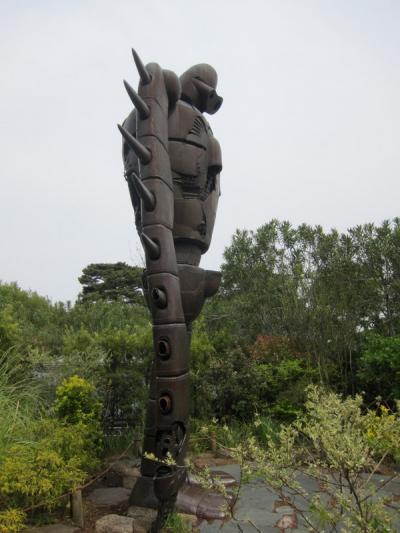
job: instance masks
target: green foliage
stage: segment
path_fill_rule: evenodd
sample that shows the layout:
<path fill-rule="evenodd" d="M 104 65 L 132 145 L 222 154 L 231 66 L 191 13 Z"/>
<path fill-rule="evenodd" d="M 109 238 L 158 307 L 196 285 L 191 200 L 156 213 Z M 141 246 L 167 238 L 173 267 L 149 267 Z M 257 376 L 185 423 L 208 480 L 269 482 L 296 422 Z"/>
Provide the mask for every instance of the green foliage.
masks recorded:
<path fill-rule="evenodd" d="M 27 376 L 24 376 L 21 369 L 21 362 L 23 359 L 15 350 L 11 350 L 0 355 L 0 462 L 7 452 L 8 448 L 12 445 L 30 438 L 32 425 L 34 420 L 40 413 L 41 408 L 43 404 L 41 396 L 41 387 L 35 382 Z"/>
<path fill-rule="evenodd" d="M 97 396 L 95 387 L 84 379 L 74 375 L 62 382 L 57 388 L 54 410 L 62 425 L 54 427 L 50 433 L 51 437 L 48 447 L 61 453 L 64 458 L 72 459 L 81 455 L 79 464 L 83 469 L 92 470 L 98 463 L 97 459 L 102 451 L 102 434 L 100 422 L 102 410 L 102 405 Z M 75 430 L 75 435 L 71 432 L 71 428 Z"/>
<path fill-rule="evenodd" d="M 103 421 L 106 426 L 115 416 L 130 422 L 141 424 L 146 393 L 145 379 L 152 351 L 151 325 L 144 308 L 117 302 L 106 303 L 102 301 L 97 303 L 76 305 L 68 312 L 66 324 L 61 336 L 63 345 L 61 356 L 56 358 L 50 353 L 30 353 L 31 359 L 50 388 L 61 383 L 63 379 L 76 375 L 85 379 L 95 387 L 97 394 L 103 405 Z"/>
<path fill-rule="evenodd" d="M 76 331 L 83 327 L 90 332 L 100 332 L 106 329 L 136 328 L 146 326 L 150 320 L 150 316 L 147 308 L 141 306 L 131 305 L 118 301 L 108 302 L 101 300 L 94 303 L 84 303 L 78 302 L 69 310 L 67 323 L 72 329 Z"/>
<path fill-rule="evenodd" d="M 393 407 L 400 394 L 400 219 L 378 225 L 365 224 L 342 234 L 303 224 L 296 229 L 286 222 L 271 221 L 253 232 L 237 231 L 224 255 L 222 291 L 208 302 L 193 329 L 191 366 L 194 416 L 203 422 L 195 422 L 192 449 L 208 448 L 212 431 L 223 446 L 234 447 L 245 440 L 255 443 L 257 450 L 268 445 L 268 455 L 287 444 L 299 466 L 310 448 L 313 458 L 323 451 L 326 457 L 317 461 L 322 466 L 339 435 L 345 440 L 336 447 L 336 453 L 352 457 L 348 442 L 360 439 L 353 451 L 361 456 L 368 448 L 371 462 L 353 467 L 368 469 L 381 460 L 399 460 L 397 415 L 383 409 Z M 23 472 L 29 461 L 43 464 L 43 477 L 51 485 L 49 493 L 55 494 L 95 467 L 102 445 L 99 422 L 100 408 L 103 426 L 108 429 L 115 419 L 140 432 L 153 352 L 150 317 L 143 300 L 139 268 L 120 263 L 89 265 L 82 273 L 83 290 L 76 305 L 54 304 L 34 293 L 23 291 L 14 284 L 0 284 L 0 353 L 7 353 L 0 362 L 0 471 L 21 480 L 19 491 L 0 496 L 3 508 L 31 497 L 23 492 Z M 310 389 L 305 407 L 307 385 L 316 383 L 328 384 L 341 393 L 365 390 L 368 403 L 378 395 L 386 401 L 378 411 L 363 412 L 360 406 L 322 393 L 317 397 L 329 412 L 328 421 L 320 418 Z M 322 525 L 333 518 L 318 501 L 311 502 Z M 58 419 L 43 419 L 39 408 L 44 401 L 51 416 L 53 398 Z M 354 516 L 352 502 L 342 501 L 346 516 Z M 56 469 L 64 467 L 67 478 L 57 484 Z M 41 489 L 38 475 L 33 484 L 36 502 Z M 278 439 L 277 424 L 290 422 Z M 326 436 L 318 445 L 316 428 Z M 343 468 L 331 458 L 332 468 Z M 18 451 L 13 462 L 10 450 Z"/>
<path fill-rule="evenodd" d="M 11 304 L 5 304 L 0 311 L 0 346 L 4 349 L 8 349 L 17 343 L 19 335 L 19 327 L 14 315 L 14 310 Z"/>
<path fill-rule="evenodd" d="M 101 263 L 91 264 L 84 268 L 79 280 L 83 287 L 79 298 L 81 302 L 96 302 L 102 300 L 107 302 L 116 301 L 120 301 L 125 303 L 145 305 L 142 292 L 141 274 L 143 269 L 127 265 L 126 263 L 119 262 L 114 264 L 108 263 Z"/>
<path fill-rule="evenodd" d="M 59 419 L 44 417 L 40 409 L 42 402 L 40 395 L 40 388 L 34 386 L 30 380 L 16 381 L 13 369 L 13 361 L 3 358 L 1 363 L 0 382 L 0 433 L 1 437 L 0 460 L 0 509 L 25 509 L 31 506 L 39 505 L 47 510 L 57 506 L 59 496 L 72 490 L 84 481 L 89 471 L 98 468 L 102 442 L 99 422 L 100 404 L 94 397 L 94 388 L 78 377 L 65 381 L 58 391 L 56 407 Z M 0 517 L 0 531 L 9 520 L 11 527 L 20 528 L 21 514 L 3 511 Z"/>
<path fill-rule="evenodd" d="M 18 509 L 10 508 L 0 512 L 0 533 L 17 533 L 24 529 L 25 514 Z"/>
<path fill-rule="evenodd" d="M 16 285 L 0 285 L 0 510 L 16 507 L 24 508 L 39 504 L 46 510 L 58 505 L 57 498 L 82 483 L 88 474 L 99 467 L 99 459 L 104 449 L 104 440 L 100 424 L 100 415 L 106 418 L 114 412 L 141 426 L 145 395 L 145 379 L 149 356 L 152 351 L 151 328 L 147 310 L 141 305 L 131 305 L 121 301 L 89 303 L 80 303 L 74 306 L 52 305 L 49 301 L 34 294 L 22 291 Z M 0 524 L 17 523 L 17 516 L 2 513 Z"/>
<path fill-rule="evenodd" d="M 400 399 L 400 336 L 391 337 L 387 337 L 374 333 L 369 333 L 366 337 L 364 348 L 360 357 L 358 375 L 360 383 L 360 388 L 366 391 L 369 399 L 379 396 L 388 402 L 392 402 L 396 399 Z"/>
<path fill-rule="evenodd" d="M 202 421 L 195 419 L 191 421 L 190 446 L 190 451 L 194 454 L 204 452 L 210 450 L 212 440 L 214 438 L 218 449 L 224 449 L 231 450 L 237 447 L 245 440 L 254 437 L 260 445 L 265 445 L 271 440 L 275 440 L 281 425 L 269 416 L 262 416 L 256 414 L 253 421 L 247 422 L 231 418 L 228 422 L 222 422 L 214 418 L 209 422 Z"/>
<path fill-rule="evenodd" d="M 399 411 L 400 403 L 397 401 L 397 411 L 392 411 L 384 405 L 379 405 L 378 410 L 368 410 L 365 416 L 366 428 L 365 434 L 369 445 L 373 452 L 375 458 L 381 461 L 387 456 L 399 465 L 400 463 L 400 426 Z"/>
<path fill-rule="evenodd" d="M 255 366 L 251 364 L 250 359 L 242 347 L 238 346 L 224 353 L 210 355 L 207 367 L 202 365 L 196 369 L 196 363 L 193 357 L 192 382 L 194 393 L 193 403 L 195 416 L 201 419 L 205 419 L 213 415 L 220 419 L 224 417 L 236 417 L 244 419 L 252 417 L 259 407 L 260 397 L 260 392 L 262 385 L 261 376 L 257 374 Z"/>
<path fill-rule="evenodd" d="M 43 418 L 36 422 L 32 429 L 32 435 L 35 442 L 39 443 L 44 449 L 53 450 L 66 461 L 72 461 L 83 471 L 87 473 L 93 471 L 99 466 L 103 448 L 103 438 L 99 423 L 94 422 L 86 423 L 80 421 L 76 423 L 70 424 L 64 420 L 62 421 L 51 418 Z"/>
<path fill-rule="evenodd" d="M 223 274 L 223 285 L 221 294 L 207 310 L 214 323 L 242 339 L 254 340 L 259 334 L 289 337 L 299 353 L 308 353 L 321 381 L 344 391 L 355 389 L 355 365 L 363 340 L 363 332 L 373 329 L 385 336 L 394 336 L 400 333 L 400 218 L 377 226 L 370 224 L 356 227 L 341 235 L 336 231 L 324 232 L 320 226 L 312 227 L 304 224 L 294 229 L 288 222 L 271 221 L 254 232 L 237 231 L 224 255 Z"/>
<path fill-rule="evenodd" d="M 90 304 L 77 303 L 69 314 L 69 326 L 64 333 L 64 355 L 58 368 L 59 374 L 58 380 L 76 374 L 88 380 L 94 385 L 103 404 L 103 422 L 106 427 L 117 417 L 126 423 L 141 425 L 146 395 L 145 379 L 152 354 L 152 343 L 151 326 L 147 310 L 142 306 L 123 303 L 121 301 L 113 302 L 98 301 Z"/>
<path fill-rule="evenodd" d="M 318 381 L 319 376 L 317 371 L 313 366 L 309 355 L 296 352 L 290 340 L 286 337 L 270 336 L 259 336 L 249 351 L 260 377 L 263 405 L 267 404 L 269 413 L 276 418 L 282 420 L 293 420 L 301 411 L 305 398 L 304 390 L 311 383 Z"/>
<path fill-rule="evenodd" d="M 52 508 L 57 504 L 56 499 L 63 494 L 72 490 L 84 481 L 86 474 L 78 465 L 79 461 L 77 456 L 67 460 L 54 450 L 50 449 L 46 446 L 47 441 L 36 444 L 16 444 L 11 447 L 8 455 L 2 463 L 0 473 L 0 488 L 1 500 L 8 505 L 23 508 L 42 503 L 43 507 Z"/>
<path fill-rule="evenodd" d="M 85 380 L 75 375 L 63 381 L 56 391 L 55 411 L 58 417 L 69 424 L 91 424 L 99 422 L 101 410 L 101 404 L 96 397 L 94 386 L 89 383 Z"/>
<path fill-rule="evenodd" d="M 66 317 L 66 307 L 62 304 L 53 304 L 45 298 L 39 296 L 35 293 L 24 291 L 15 284 L 4 284 L 0 282 L 0 350 L 4 351 L 13 346 L 18 346 L 21 353 L 29 350 L 32 346 L 45 350 L 49 350 L 55 353 L 59 352 L 61 345 L 61 337 L 60 330 Z"/>
<path fill-rule="evenodd" d="M 385 508 L 385 498 L 379 492 L 380 487 L 370 482 L 370 477 L 389 454 L 396 455 L 400 450 L 400 418 L 385 410 L 363 412 L 361 396 L 343 398 L 338 395 L 311 385 L 307 390 L 307 398 L 304 414 L 291 424 L 282 427 L 277 440 L 270 440 L 266 446 L 260 447 L 252 437 L 246 443 L 238 447 L 238 457 L 245 461 L 245 472 L 265 478 L 270 485 L 297 510 L 312 529 L 318 531 L 336 531 L 339 523 L 343 531 L 354 532 L 391 532 L 391 518 Z M 325 488 L 324 499 L 307 491 L 298 480 L 299 471 L 319 481 Z M 302 509 L 297 508 L 296 501 L 300 496 L 311 504 L 312 517 L 305 515 Z"/>
<path fill-rule="evenodd" d="M 192 343 L 192 374 L 194 417 L 206 421 L 214 416 L 219 419 L 226 419 L 230 417 L 246 420 L 253 419 L 256 413 L 266 409 L 277 418 L 283 420 L 292 420 L 301 409 L 305 399 L 304 390 L 307 385 L 318 380 L 319 376 L 308 355 L 296 352 L 286 337 L 259 336 L 254 344 L 249 346 L 238 344 L 235 339 L 221 332 L 208 336 L 206 329 L 206 323 L 203 317 L 195 327 Z"/>
<path fill-rule="evenodd" d="M 193 530 L 191 526 L 183 516 L 177 513 L 169 514 L 166 522 L 162 530 L 162 533 L 189 533 Z"/>

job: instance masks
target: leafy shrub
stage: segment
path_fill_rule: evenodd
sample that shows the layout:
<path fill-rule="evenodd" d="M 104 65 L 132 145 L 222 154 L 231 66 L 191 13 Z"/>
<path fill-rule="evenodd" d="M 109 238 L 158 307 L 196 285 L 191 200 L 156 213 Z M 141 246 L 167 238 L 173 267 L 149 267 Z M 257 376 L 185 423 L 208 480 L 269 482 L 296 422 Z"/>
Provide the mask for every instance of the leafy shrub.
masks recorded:
<path fill-rule="evenodd" d="M 200 453 L 211 449 L 211 440 L 215 437 L 217 448 L 231 449 L 236 447 L 247 438 L 255 437 L 258 442 L 263 445 L 267 443 L 272 439 L 276 439 L 276 436 L 279 430 L 279 424 L 269 417 L 256 415 L 254 421 L 248 423 L 236 419 L 232 419 L 225 423 L 221 423 L 215 418 L 209 423 L 195 419 L 191 421 L 190 446 L 191 453 Z"/>
<path fill-rule="evenodd" d="M 102 399 L 103 409 L 102 415 L 104 427 L 122 422 L 141 425 L 146 397 L 145 378 L 152 350 L 151 324 L 128 326 L 122 322 L 119 328 L 114 325 L 99 331 L 90 331 L 84 327 L 77 329 L 69 328 L 64 336 L 64 348 L 65 354 L 59 369 L 60 373 L 65 377 L 77 374 L 95 386 L 98 397 Z M 99 306 L 107 305 L 111 307 L 117 307 L 116 311 L 121 312 L 120 306 L 129 307 L 125 304 L 110 304 L 98 303 L 87 306 L 89 313 Z M 125 320 L 121 315 L 120 320 Z"/>
<path fill-rule="evenodd" d="M 24 529 L 24 524 L 25 514 L 20 510 L 11 508 L 0 512 L 0 533 L 17 533 L 23 529 Z"/>
<path fill-rule="evenodd" d="M 391 518 L 385 507 L 385 498 L 379 494 L 379 487 L 370 481 L 370 477 L 389 454 L 396 456 L 400 451 L 400 419 L 385 410 L 363 412 L 361 396 L 342 398 L 338 395 L 311 385 L 307 391 L 305 411 L 296 421 L 282 428 L 276 441 L 270 440 L 266 446 L 259 446 L 255 439 L 250 437 L 244 445 L 238 446 L 237 454 L 244 463 L 244 469 L 247 473 L 263 476 L 270 485 L 277 490 L 280 496 L 297 510 L 309 527 L 317 531 L 336 531 L 339 524 L 344 531 L 359 532 L 391 532 Z M 320 494 L 310 493 L 297 480 L 301 472 L 323 484 L 325 494 L 323 500 Z M 295 503 L 299 498 L 308 500 L 312 515 L 304 514 L 304 507 L 298 508 Z"/>
<path fill-rule="evenodd" d="M 103 438 L 102 433 L 98 424 L 84 424 L 82 421 L 72 425 L 61 422 L 55 419 L 46 418 L 37 422 L 32 429 L 32 435 L 35 439 L 44 449 L 53 450 L 66 462 L 73 461 L 82 470 L 86 472 L 94 471 L 99 465 L 99 459 L 103 450 Z"/>
<path fill-rule="evenodd" d="M 381 396 L 385 401 L 393 403 L 393 400 L 400 399 L 400 336 L 390 337 L 386 337 L 373 333 L 369 333 L 366 337 L 364 349 L 360 357 L 359 366 L 358 377 L 360 381 L 360 387 L 366 391 L 369 401 L 377 396 Z"/>
<path fill-rule="evenodd" d="M 257 412 L 267 413 L 279 420 L 292 420 L 301 412 L 305 399 L 304 391 L 307 386 L 318 379 L 318 371 L 313 367 L 307 354 L 300 354 L 293 349 L 288 339 L 284 337 L 259 337 L 252 346 L 242 346 L 229 338 L 218 336 L 208 336 L 202 321 L 194 330 L 192 356 L 192 377 L 194 417 L 205 420 L 215 417 L 221 419 L 237 418 L 243 420 L 253 419 Z"/>
<path fill-rule="evenodd" d="M 51 509 L 59 504 L 57 499 L 62 495 L 71 491 L 85 480 L 88 472 L 98 467 L 102 442 L 99 419 L 101 405 L 95 397 L 93 386 L 77 376 L 65 381 L 57 390 L 57 399 L 56 410 L 59 418 L 46 418 L 38 416 L 37 408 L 40 404 L 38 394 L 29 382 L 14 382 L 13 372 L 8 361 L 0 365 L 4 372 L 0 377 L 0 405 L 3 409 L 1 420 L 10 426 L 4 426 L 5 434 L 1 435 L 0 472 L 0 508 L 24 508 L 39 505 L 45 509 Z M 6 528 L 7 520 L 11 523 L 9 531 L 18 531 L 19 512 L 4 512 L 0 517 L 0 527 Z"/>
<path fill-rule="evenodd" d="M 400 405 L 398 401 L 398 407 L 397 412 L 391 410 L 384 405 L 380 405 L 377 410 L 368 410 L 365 416 L 366 427 L 365 432 L 368 443 L 372 450 L 376 459 L 382 462 L 384 459 L 389 458 L 400 465 L 400 421 L 398 412 Z"/>
<path fill-rule="evenodd" d="M 42 425 L 47 426 L 49 437 L 50 435 L 49 445 L 51 449 L 58 450 L 66 460 L 80 456 L 80 466 L 87 471 L 93 470 L 98 464 L 98 458 L 102 452 L 103 440 L 100 420 L 102 409 L 102 403 L 98 400 L 94 386 L 79 376 L 74 375 L 64 381 L 56 388 L 56 398 L 54 409 L 61 423 L 57 425 L 54 421 L 46 420 Z"/>
<path fill-rule="evenodd" d="M 5 284 L 0 282 L 0 349 L 5 350 L 13 346 L 18 346 L 21 352 L 27 350 L 31 347 L 35 347 L 41 350 L 48 350 L 55 354 L 59 354 L 62 343 L 62 334 L 65 323 L 67 311 L 65 306 L 60 303 L 53 304 L 47 299 L 40 296 L 34 292 L 28 292 L 21 289 L 15 284 Z"/>
<path fill-rule="evenodd" d="M 215 417 L 209 423 L 195 419 L 191 421 L 190 446 L 191 453 L 200 453 L 211 449 L 211 441 L 215 438 L 217 448 L 232 448 L 238 445 L 246 437 L 250 436 L 249 426 L 242 422 L 237 420 L 230 420 L 229 425 L 226 423 L 220 423 Z"/>
<path fill-rule="evenodd" d="M 65 380 L 59 386 L 56 391 L 56 401 L 54 407 L 56 413 L 59 418 L 70 424 L 75 424 L 79 423 L 88 424 L 98 424 L 100 419 L 102 405 L 96 397 L 94 386 L 81 377 L 75 375 Z"/>
<path fill-rule="evenodd" d="M 87 351 L 91 348 L 94 343 L 94 335 L 88 331 L 85 327 L 82 326 L 77 329 L 67 328 L 63 337 L 63 355 L 67 357 L 76 352 L 82 353 Z"/>
<path fill-rule="evenodd" d="M 190 524 L 187 520 L 185 520 L 184 516 L 176 513 L 169 514 L 166 522 L 163 528 L 163 533 L 189 533 L 193 530 Z"/>
<path fill-rule="evenodd" d="M 56 504 L 56 499 L 63 494 L 72 490 L 84 481 L 86 474 L 79 466 L 79 458 L 75 456 L 66 461 L 58 452 L 48 447 L 48 441 L 45 440 L 38 444 L 32 443 L 17 444 L 12 446 L 7 457 L 3 460 L 0 471 L 0 501 L 4 504 L 22 508 L 40 504 L 49 509 L 53 508 Z"/>

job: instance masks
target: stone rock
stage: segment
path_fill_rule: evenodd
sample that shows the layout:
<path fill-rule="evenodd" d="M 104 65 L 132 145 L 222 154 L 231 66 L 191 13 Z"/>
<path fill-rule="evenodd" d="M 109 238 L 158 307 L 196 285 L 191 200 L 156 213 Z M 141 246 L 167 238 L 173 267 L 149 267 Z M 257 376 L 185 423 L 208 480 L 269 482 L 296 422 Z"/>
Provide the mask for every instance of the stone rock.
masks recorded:
<path fill-rule="evenodd" d="M 240 523 L 240 528 L 236 523 L 232 522 L 226 522 L 217 520 L 210 523 L 205 522 L 205 523 L 201 525 L 200 530 L 201 533 L 241 533 L 242 531 L 246 533 L 250 530 L 244 529 L 242 523 Z M 253 526 L 249 526 L 252 528 L 250 533 L 256 533 L 257 531 Z M 257 530 L 263 533 L 265 530 Z M 276 533 L 276 530 L 273 532 Z"/>
<path fill-rule="evenodd" d="M 131 506 L 128 510 L 127 516 L 133 518 L 134 528 L 142 527 L 144 531 L 150 531 L 151 525 L 155 520 L 157 516 L 157 511 L 154 509 L 136 506 Z M 134 529 L 135 533 L 136 533 L 136 529 Z M 139 532 L 139 528 L 137 531 Z"/>
<path fill-rule="evenodd" d="M 140 471 L 137 467 L 133 467 L 131 468 L 127 468 L 124 473 L 122 477 L 122 483 L 123 487 L 132 490 L 138 478 L 141 474 L 140 475 Z"/>
<path fill-rule="evenodd" d="M 148 533 L 150 530 L 143 527 L 144 526 L 138 525 L 136 524 L 134 520 L 133 531 L 133 533 Z"/>
<path fill-rule="evenodd" d="M 284 530 L 289 529 L 297 529 L 297 517 L 296 513 L 293 513 L 289 514 L 285 514 L 280 518 L 276 524 L 276 527 Z"/>
<path fill-rule="evenodd" d="M 136 476 L 140 475 L 138 468 L 137 461 L 131 459 L 125 458 L 117 461 L 112 464 L 111 470 L 116 473 L 122 475 L 120 476 L 131 475 Z"/>
<path fill-rule="evenodd" d="M 282 506 L 278 506 L 275 508 L 275 512 L 286 515 L 293 513 L 293 507 L 285 505 L 280 505 Z"/>
<path fill-rule="evenodd" d="M 129 498 L 130 494 L 130 490 L 126 488 L 120 487 L 112 487 L 110 488 L 99 488 L 94 490 L 87 496 L 87 500 L 88 500 L 97 506 L 118 506 L 123 505 L 128 503 Z"/>
<path fill-rule="evenodd" d="M 129 517 L 113 514 L 104 516 L 96 521 L 95 530 L 96 533 L 130 533 L 138 531 L 134 529 L 133 519 Z"/>
<path fill-rule="evenodd" d="M 126 476 L 124 476 L 122 480 L 122 484 L 124 488 L 132 490 L 134 487 L 137 481 L 138 477 Z"/>

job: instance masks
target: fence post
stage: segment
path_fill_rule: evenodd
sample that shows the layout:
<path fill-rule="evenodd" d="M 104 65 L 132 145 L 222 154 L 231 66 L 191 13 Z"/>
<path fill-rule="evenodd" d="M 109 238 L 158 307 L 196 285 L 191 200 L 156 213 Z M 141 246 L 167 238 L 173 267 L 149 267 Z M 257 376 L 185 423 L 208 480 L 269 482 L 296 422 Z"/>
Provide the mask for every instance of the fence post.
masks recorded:
<path fill-rule="evenodd" d="M 84 527 L 84 518 L 82 498 L 82 490 L 77 490 L 70 494 L 71 509 L 71 513 L 72 521 L 78 526 L 82 528 Z"/>

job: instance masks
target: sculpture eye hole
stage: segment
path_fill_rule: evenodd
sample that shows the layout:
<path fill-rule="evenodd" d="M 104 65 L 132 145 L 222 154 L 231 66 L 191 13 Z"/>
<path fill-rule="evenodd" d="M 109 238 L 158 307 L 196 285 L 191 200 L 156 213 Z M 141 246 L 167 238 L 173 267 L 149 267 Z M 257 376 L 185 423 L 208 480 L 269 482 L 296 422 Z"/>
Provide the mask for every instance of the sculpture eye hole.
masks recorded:
<path fill-rule="evenodd" d="M 158 308 L 163 309 L 167 307 L 167 297 L 166 292 L 162 289 L 157 287 L 152 289 L 151 294 L 152 298 L 154 302 Z"/>
<path fill-rule="evenodd" d="M 171 352 L 170 351 L 170 346 L 167 338 L 161 338 L 158 342 L 158 353 L 160 358 L 164 360 L 167 360 L 170 356 Z"/>
<path fill-rule="evenodd" d="M 159 400 L 159 405 L 161 413 L 165 415 L 168 414 L 172 411 L 172 401 L 170 396 L 166 394 L 162 396 L 161 396 Z"/>

